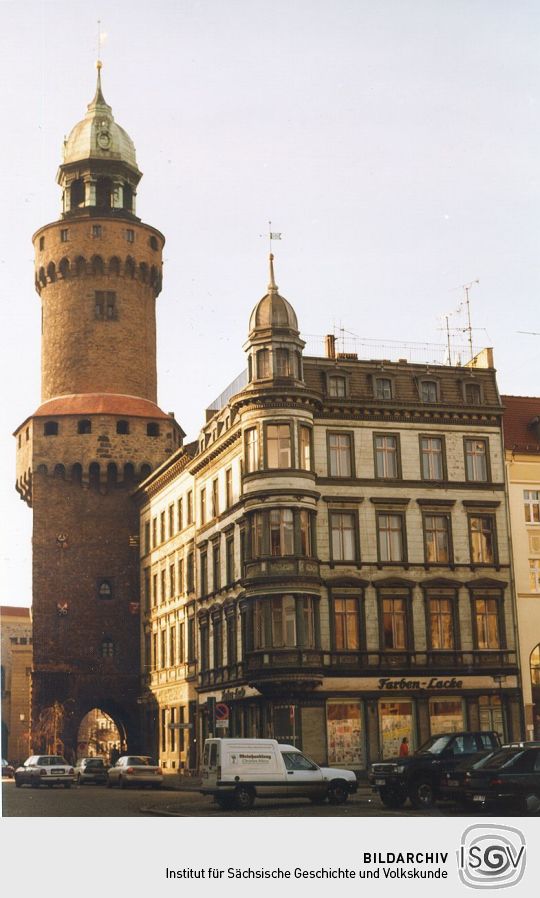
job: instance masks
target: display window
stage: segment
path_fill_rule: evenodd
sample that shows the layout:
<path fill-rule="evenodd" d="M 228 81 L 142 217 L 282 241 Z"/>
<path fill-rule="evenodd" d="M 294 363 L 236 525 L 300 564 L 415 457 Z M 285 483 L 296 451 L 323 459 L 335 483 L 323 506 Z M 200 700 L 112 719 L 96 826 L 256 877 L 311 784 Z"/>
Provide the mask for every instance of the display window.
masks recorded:
<path fill-rule="evenodd" d="M 400 746 L 404 737 L 408 739 L 409 752 L 412 753 L 415 745 L 414 728 L 413 703 L 409 701 L 398 701 L 394 702 L 380 702 L 379 707 L 380 734 L 383 759 L 392 758 L 399 756 Z"/>
<path fill-rule="evenodd" d="M 438 699 L 429 701 L 430 733 L 434 735 L 441 733 L 448 733 L 461 731 L 466 729 L 464 720 L 463 703 L 461 699 L 457 698 L 449 698 L 447 699 Z"/>
<path fill-rule="evenodd" d="M 328 761 L 329 765 L 348 765 L 361 768 L 366 767 L 361 701 L 348 701 L 330 700 L 326 704 Z"/>

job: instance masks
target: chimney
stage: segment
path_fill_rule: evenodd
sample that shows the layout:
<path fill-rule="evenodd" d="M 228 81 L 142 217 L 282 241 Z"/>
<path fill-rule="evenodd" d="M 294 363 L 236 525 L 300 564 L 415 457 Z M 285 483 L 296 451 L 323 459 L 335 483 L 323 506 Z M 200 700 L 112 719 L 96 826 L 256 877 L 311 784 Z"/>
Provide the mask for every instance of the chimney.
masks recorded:
<path fill-rule="evenodd" d="M 336 359 L 335 344 L 335 336 L 332 334 L 325 336 L 325 356 L 330 359 Z"/>

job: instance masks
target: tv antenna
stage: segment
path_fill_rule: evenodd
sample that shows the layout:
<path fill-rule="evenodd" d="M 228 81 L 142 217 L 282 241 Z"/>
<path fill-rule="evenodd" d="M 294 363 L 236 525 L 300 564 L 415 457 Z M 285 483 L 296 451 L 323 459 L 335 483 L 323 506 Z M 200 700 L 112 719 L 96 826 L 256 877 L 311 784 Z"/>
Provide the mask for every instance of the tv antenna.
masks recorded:
<path fill-rule="evenodd" d="M 472 330 L 470 310 L 470 303 L 469 294 L 470 290 L 474 285 L 479 284 L 479 280 L 477 279 L 467 284 L 461 286 L 465 293 L 464 299 L 458 308 L 459 310 L 464 302 L 465 304 L 467 316 L 467 326 L 461 330 L 467 332 L 470 352 L 470 359 L 472 362 L 473 356 L 473 351 Z"/>

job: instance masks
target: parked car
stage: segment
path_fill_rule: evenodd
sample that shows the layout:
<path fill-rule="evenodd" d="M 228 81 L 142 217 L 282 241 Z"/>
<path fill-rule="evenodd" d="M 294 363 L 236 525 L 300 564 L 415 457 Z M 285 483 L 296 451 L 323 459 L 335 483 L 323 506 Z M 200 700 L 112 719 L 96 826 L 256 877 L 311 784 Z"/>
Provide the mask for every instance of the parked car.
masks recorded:
<path fill-rule="evenodd" d="M 89 757 L 78 760 L 74 769 L 74 773 L 77 784 L 82 785 L 86 783 L 98 783 L 107 784 L 107 767 L 103 758 L 93 757 Z"/>
<path fill-rule="evenodd" d="M 149 786 L 155 789 L 161 788 L 163 781 L 163 775 L 161 767 L 154 765 L 151 758 L 147 756 L 126 755 L 119 758 L 115 765 L 107 771 L 107 787 L 110 788 L 116 785 L 120 788 L 124 788 L 130 785 L 143 786 Z"/>
<path fill-rule="evenodd" d="M 15 786 L 29 785 L 34 788 L 39 788 L 40 785 L 47 785 L 50 789 L 53 785 L 60 784 L 69 789 L 74 781 L 74 769 L 61 755 L 36 755 L 28 758 L 23 765 L 17 768 L 15 772 Z"/>
<path fill-rule="evenodd" d="M 469 806 L 464 793 L 467 774 L 472 770 L 479 768 L 485 764 L 489 758 L 501 750 L 498 748 L 479 755 L 467 756 L 464 760 L 459 763 L 455 769 L 446 771 L 439 783 L 438 797 L 443 800 L 448 800 L 456 802 L 464 806 Z"/>
<path fill-rule="evenodd" d="M 246 810 L 252 807 L 256 796 L 273 798 L 296 797 L 305 797 L 316 803 L 322 803 L 327 799 L 334 804 L 344 803 L 350 794 L 356 792 L 358 787 L 355 772 L 348 770 L 320 767 L 294 746 L 279 743 L 271 739 L 241 739 L 215 738 L 205 740 L 203 756 L 201 793 L 214 796 L 220 807 Z"/>
<path fill-rule="evenodd" d="M 490 731 L 463 732 L 434 735 L 415 752 L 411 755 L 371 764 L 368 779 L 374 790 L 378 792 L 382 802 L 386 807 L 397 808 L 403 806 L 408 797 L 415 808 L 430 808 L 440 796 L 440 782 L 445 773 L 452 771 L 467 757 L 472 763 L 486 753 L 500 747 L 500 739 L 497 733 Z"/>
<path fill-rule="evenodd" d="M 540 742 L 524 742 L 501 747 L 501 751 L 495 752 L 481 767 L 471 768 L 466 775 L 464 787 L 464 798 L 468 802 L 482 808 L 505 807 L 519 813 L 540 815 Z"/>
<path fill-rule="evenodd" d="M 14 769 L 12 765 L 8 763 L 8 761 L 2 758 L 2 777 L 13 778 L 14 776 Z"/>

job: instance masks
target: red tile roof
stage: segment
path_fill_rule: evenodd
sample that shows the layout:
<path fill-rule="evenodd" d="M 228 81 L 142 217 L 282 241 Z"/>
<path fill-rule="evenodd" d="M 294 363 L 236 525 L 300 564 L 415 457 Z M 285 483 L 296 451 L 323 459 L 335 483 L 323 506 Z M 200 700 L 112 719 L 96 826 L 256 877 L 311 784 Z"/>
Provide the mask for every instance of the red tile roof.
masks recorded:
<path fill-rule="evenodd" d="M 12 616 L 25 617 L 30 618 L 30 607 L 13 606 L 9 606 L 3 605 L 0 608 L 0 616 Z"/>
<path fill-rule="evenodd" d="M 137 417 L 166 419 L 171 418 L 154 403 L 146 399 L 129 395 L 106 393 L 88 393 L 84 394 L 69 394 L 53 398 L 42 404 L 33 415 L 37 417 L 47 417 L 63 415 L 74 415 L 107 414 L 133 416 Z"/>
<path fill-rule="evenodd" d="M 540 454 L 540 426 L 533 429 L 529 426 L 533 419 L 538 418 L 540 423 L 540 398 L 534 397 L 510 396 L 504 395 L 500 397 L 504 407 L 503 425 L 505 449 Z"/>

